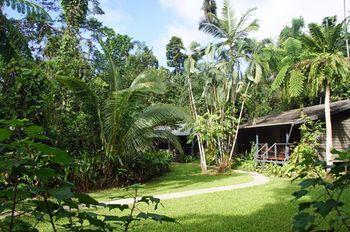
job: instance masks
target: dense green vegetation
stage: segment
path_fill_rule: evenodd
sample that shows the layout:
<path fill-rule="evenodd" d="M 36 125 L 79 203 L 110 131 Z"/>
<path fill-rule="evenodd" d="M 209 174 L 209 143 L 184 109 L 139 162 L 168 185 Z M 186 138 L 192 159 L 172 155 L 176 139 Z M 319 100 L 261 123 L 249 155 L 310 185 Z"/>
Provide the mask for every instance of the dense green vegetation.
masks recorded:
<path fill-rule="evenodd" d="M 117 229 L 126 231 L 141 221 L 151 219 L 157 222 L 176 222 L 171 218 L 162 215 L 140 212 L 135 215 L 136 201 L 130 206 L 117 205 L 111 206 L 103 205 L 95 213 L 79 209 L 80 204 L 98 206 L 98 202 L 84 193 L 89 192 L 99 200 L 127 196 L 120 187 L 131 186 L 135 195 L 173 192 L 239 183 L 251 180 L 250 176 L 233 172 L 232 167 L 261 171 L 268 175 L 300 178 L 301 189 L 293 195 L 307 203 L 299 205 L 298 215 L 294 219 L 294 230 L 316 230 L 320 216 L 325 218 L 324 227 L 329 230 L 349 229 L 348 197 L 349 175 L 343 168 L 349 161 L 349 153 L 345 151 L 332 151 L 332 135 L 330 101 L 350 98 L 350 64 L 346 44 L 348 19 L 341 22 L 334 16 L 327 16 L 320 22 L 305 22 L 303 18 L 296 18 L 283 28 L 276 40 L 268 38 L 259 41 L 250 35 L 259 29 L 258 19 L 254 17 L 255 8 L 249 9 L 241 15 L 236 15 L 230 0 L 222 0 L 222 9 L 217 9 L 216 0 L 203 0 L 203 18 L 199 19 L 198 29 L 213 38 L 206 45 L 193 41 L 187 48 L 180 37 L 173 36 L 166 47 L 167 67 L 161 67 L 151 48 L 143 42 L 126 35 L 119 34 L 95 18 L 103 13 L 98 0 L 0 0 L 0 226 L 11 231 L 36 231 L 38 223 L 48 225 L 56 232 L 56 220 L 65 223 L 65 230 L 80 231 L 95 229 L 110 231 Z M 293 198 L 290 194 L 296 189 L 296 184 L 282 179 L 273 179 L 267 186 L 166 201 L 166 208 L 160 211 L 175 217 L 181 224 L 158 225 L 148 224 L 139 230 L 169 230 L 214 231 L 219 228 L 224 231 L 290 230 L 297 204 L 284 200 Z M 257 166 L 252 157 L 239 158 L 235 152 L 241 124 L 258 117 L 298 107 L 310 106 L 319 103 L 325 103 L 326 147 L 326 164 L 318 159 L 319 136 L 323 126 L 312 121 L 301 128 L 303 135 L 288 164 L 283 167 L 276 165 Z M 183 123 L 191 132 L 188 142 L 197 141 L 199 164 L 171 164 L 174 154 L 157 149 L 163 143 L 169 143 L 183 161 L 193 159 L 184 154 L 179 140 L 170 130 Z M 159 200 L 147 195 L 140 203 L 159 205 Z M 334 168 L 332 154 L 337 154 L 344 164 Z M 314 201 L 309 189 L 314 188 L 324 197 Z M 113 207 L 118 211 L 113 218 L 102 215 Z M 170 170 L 169 175 L 161 176 Z"/>

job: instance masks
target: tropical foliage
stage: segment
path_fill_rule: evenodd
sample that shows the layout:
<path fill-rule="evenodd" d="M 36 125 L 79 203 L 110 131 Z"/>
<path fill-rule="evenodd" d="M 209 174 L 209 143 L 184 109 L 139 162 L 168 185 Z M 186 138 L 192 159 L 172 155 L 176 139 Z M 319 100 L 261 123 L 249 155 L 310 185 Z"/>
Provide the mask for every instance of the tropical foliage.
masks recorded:
<path fill-rule="evenodd" d="M 221 5 L 214 0 L 204 0 L 202 6 L 203 15 L 197 29 L 211 37 L 209 43 L 188 42 L 182 38 L 174 35 L 166 46 L 166 67 L 161 67 L 151 48 L 142 42 L 116 32 L 99 21 L 96 16 L 104 14 L 98 0 L 64 0 L 60 1 L 0 0 L 0 183 L 0 213 L 1 227 L 11 231 L 36 231 L 38 224 L 48 224 L 54 232 L 60 228 L 77 231 L 96 230 L 112 231 L 116 228 L 126 231 L 134 228 L 142 219 L 152 219 L 158 222 L 175 220 L 156 214 L 138 212 L 138 203 L 159 205 L 159 200 L 151 197 L 138 198 L 139 184 L 131 188 L 135 202 L 129 206 L 122 205 L 108 206 L 100 204 L 83 193 L 100 189 L 131 185 L 148 181 L 168 171 L 172 160 L 180 154 L 183 161 L 199 161 L 203 174 L 210 169 L 230 173 L 230 168 L 235 167 L 281 177 L 290 177 L 300 174 L 302 189 L 294 195 L 298 198 L 310 193 L 310 188 L 316 186 L 324 188 L 326 198 L 302 203 L 294 224 L 294 230 L 308 230 L 317 229 L 318 214 L 332 219 L 325 229 L 334 230 L 348 226 L 348 216 L 341 211 L 342 203 L 340 198 L 348 183 L 347 174 L 332 166 L 337 154 L 346 164 L 348 152 L 332 151 L 332 133 L 330 109 L 330 101 L 350 98 L 350 68 L 346 45 L 348 20 L 338 23 L 336 17 L 327 17 L 321 22 L 307 22 L 302 18 L 295 18 L 280 31 L 278 39 L 255 39 L 251 34 L 259 29 L 258 20 L 254 18 L 255 8 L 249 9 L 241 15 L 236 15 L 229 0 L 223 0 Z M 295 148 L 290 161 L 283 168 L 277 164 L 258 166 L 252 154 L 242 157 L 237 154 L 237 140 L 242 124 L 268 114 L 325 102 L 326 148 L 326 164 L 319 161 L 319 136 L 324 125 L 309 121 L 300 127 L 302 134 L 300 142 Z M 180 126 L 190 133 L 187 143 L 193 143 L 192 156 L 183 152 L 184 138 L 181 142 L 171 131 Z M 90 206 L 124 211 L 112 216 L 91 213 Z M 328 167 L 328 178 L 322 177 Z M 169 150 L 160 151 L 164 144 Z M 81 204 L 86 205 L 87 211 L 81 209 Z"/>

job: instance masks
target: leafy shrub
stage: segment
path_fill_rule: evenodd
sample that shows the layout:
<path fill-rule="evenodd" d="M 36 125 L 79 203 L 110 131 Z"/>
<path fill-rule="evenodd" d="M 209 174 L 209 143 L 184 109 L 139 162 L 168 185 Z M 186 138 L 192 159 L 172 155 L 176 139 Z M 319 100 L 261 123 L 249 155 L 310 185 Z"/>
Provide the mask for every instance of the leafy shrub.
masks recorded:
<path fill-rule="evenodd" d="M 1 120 L 0 125 L 0 148 L 1 152 L 0 173 L 0 231 L 38 231 L 37 226 L 41 224 L 50 224 L 52 231 L 64 230 L 69 231 L 129 231 L 142 220 L 150 219 L 159 222 L 175 222 L 174 219 L 158 214 L 141 212 L 136 206 L 141 203 L 154 204 L 156 210 L 160 200 L 150 196 L 138 197 L 137 186 L 133 186 L 134 196 L 132 205 L 108 204 L 102 204 L 87 195 L 74 192 L 72 183 L 66 180 L 66 171 L 72 160 L 71 156 L 64 151 L 46 144 L 50 140 L 44 135 L 42 127 L 31 124 L 26 120 Z M 86 210 L 91 207 L 106 207 L 112 210 L 116 209 L 120 211 L 128 210 L 127 216 L 102 215 Z"/>
<path fill-rule="evenodd" d="M 302 169 L 299 175 L 296 179 L 300 180 L 300 190 L 293 193 L 295 201 L 299 201 L 298 214 L 294 217 L 293 226 L 293 231 L 350 231 L 350 214 L 342 207 L 346 204 L 342 200 L 342 194 L 348 190 L 350 185 L 350 172 L 346 170 L 350 165 L 350 150 L 342 151 L 333 150 L 332 153 L 338 155 L 338 165 L 333 165 L 330 169 L 327 175 L 323 175 L 327 168 L 328 168 L 325 162 L 320 160 L 316 157 L 312 157 L 311 159 L 305 159 L 301 165 L 308 168 Z M 310 170 L 317 174 L 313 176 L 308 175 Z M 316 192 L 318 197 L 315 200 L 313 192 Z M 322 173 L 319 168 L 319 167 L 323 167 Z M 320 189 L 322 190 L 320 195 Z"/>
<path fill-rule="evenodd" d="M 235 157 L 232 163 L 232 168 L 238 169 L 246 171 L 256 171 L 258 167 L 258 163 L 249 155 L 245 156 Z"/>
<path fill-rule="evenodd" d="M 274 163 L 270 163 L 262 164 L 260 168 L 259 172 L 264 173 L 264 174 L 278 177 L 285 178 L 290 178 L 296 175 L 293 170 L 294 166 L 287 162 L 282 165 L 281 165 Z"/>
<path fill-rule="evenodd" d="M 120 163 L 118 159 L 106 159 L 101 156 L 86 153 L 82 153 L 79 157 L 74 160 L 74 164 L 69 168 L 69 179 L 76 184 L 76 190 L 80 192 L 88 192 L 99 189 L 102 189 L 119 186 L 126 186 L 138 183 L 142 183 L 163 174 L 168 171 L 172 160 L 172 155 L 165 151 L 150 151 L 143 154 L 137 155 L 131 155 L 126 157 L 122 164 Z"/>
<path fill-rule="evenodd" d="M 75 189 L 80 192 L 87 192 L 98 189 L 102 189 L 115 186 L 122 185 L 117 174 L 122 172 L 120 165 L 117 161 L 105 158 L 101 155 L 97 154 L 92 154 L 85 152 L 83 152 L 76 157 L 75 156 L 73 161 L 68 170 L 69 176 L 69 180 L 75 183 Z"/>
<path fill-rule="evenodd" d="M 219 163 L 217 164 L 216 169 L 218 173 L 224 173 L 229 170 L 230 170 L 232 166 L 232 162 L 230 161 L 228 157 L 223 157 Z"/>
<path fill-rule="evenodd" d="M 314 168 L 315 168 L 319 171 L 323 170 L 322 166 L 316 167 L 310 166 L 313 162 L 314 159 L 321 159 L 323 158 L 319 155 L 323 149 L 320 144 L 320 139 L 322 138 L 324 130 L 324 123 L 317 121 L 315 122 L 306 117 L 306 123 L 300 126 L 301 134 L 301 140 L 299 144 L 295 147 L 289 161 L 293 167 L 293 171 L 297 174 L 304 171 L 308 171 L 308 175 L 315 175 Z"/>
<path fill-rule="evenodd" d="M 197 157 L 190 155 L 185 155 L 183 159 L 183 162 L 186 163 L 192 163 L 196 162 L 197 158 Z"/>
<path fill-rule="evenodd" d="M 135 183 L 142 183 L 149 180 L 153 178 L 161 175 L 168 171 L 172 160 L 172 155 L 165 151 L 150 151 L 146 153 L 141 155 L 134 155 L 129 157 L 124 165 L 125 170 L 122 174 L 126 184 Z"/>

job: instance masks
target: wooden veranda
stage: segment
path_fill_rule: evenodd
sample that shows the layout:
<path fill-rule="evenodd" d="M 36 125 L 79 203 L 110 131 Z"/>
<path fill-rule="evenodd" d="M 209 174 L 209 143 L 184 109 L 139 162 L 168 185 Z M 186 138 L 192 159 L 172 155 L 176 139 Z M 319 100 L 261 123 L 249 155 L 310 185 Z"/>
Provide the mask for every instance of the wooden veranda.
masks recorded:
<path fill-rule="evenodd" d="M 274 143 L 270 147 L 268 143 L 258 143 L 256 148 L 255 159 L 258 162 L 266 163 L 270 163 L 283 164 L 288 161 L 290 156 L 289 151 L 290 151 L 290 147 L 288 143 Z"/>

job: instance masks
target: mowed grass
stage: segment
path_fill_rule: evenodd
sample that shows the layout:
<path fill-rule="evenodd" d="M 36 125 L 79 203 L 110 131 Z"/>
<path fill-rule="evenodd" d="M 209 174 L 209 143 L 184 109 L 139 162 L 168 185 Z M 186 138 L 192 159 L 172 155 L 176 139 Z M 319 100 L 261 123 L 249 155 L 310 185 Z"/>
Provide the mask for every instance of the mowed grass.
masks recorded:
<path fill-rule="evenodd" d="M 174 218 L 180 223 L 165 223 L 161 224 L 150 221 L 145 222 L 137 227 L 135 231 L 140 232 L 157 232 L 161 231 L 178 232 L 190 231 L 199 232 L 212 232 L 216 231 L 225 232 L 252 232 L 261 231 L 272 232 L 291 231 L 293 218 L 297 211 L 297 203 L 293 201 L 294 197 L 291 194 L 300 187 L 295 183 L 291 183 L 289 179 L 271 178 L 270 182 L 265 185 L 233 190 L 200 195 L 178 199 L 166 200 L 162 201 L 164 207 L 161 207 L 155 212 L 151 206 L 143 206 L 139 208 L 145 212 L 153 212 Z M 348 190 L 345 194 L 345 198 L 344 202 L 350 203 L 350 194 Z M 104 214 L 112 214 L 107 210 L 101 208 L 98 212 Z M 347 204 L 346 209 L 350 211 L 350 204 Z M 319 195 L 319 191 L 316 191 L 315 195 Z"/>
<path fill-rule="evenodd" d="M 292 224 L 294 215 L 297 213 L 297 202 L 293 201 L 292 193 L 300 188 L 297 183 L 293 183 L 288 179 L 276 178 L 270 177 L 270 181 L 264 185 L 200 195 L 176 199 L 165 200 L 161 201 L 164 207 L 160 207 L 155 211 L 153 206 L 143 205 L 139 204 L 138 209 L 144 212 L 152 212 L 168 216 L 176 219 L 179 223 L 164 223 L 160 224 L 152 221 L 144 221 L 133 230 L 137 232 L 157 232 L 161 231 L 178 232 L 190 231 L 207 232 L 211 232 L 218 231 L 223 232 L 236 231 L 240 232 L 259 231 L 274 232 L 287 231 L 291 231 Z M 232 184 L 250 180 L 251 177 L 247 175 L 229 173 L 224 175 L 201 175 L 198 164 L 173 164 L 171 172 L 160 178 L 144 185 L 144 192 L 151 193 L 180 191 L 198 188 Z M 102 215 L 110 215 L 121 216 L 127 213 L 116 210 L 109 211 L 107 208 L 99 208 L 96 210 L 90 210 Z M 101 199 L 106 199 L 107 194 L 116 193 L 125 194 L 125 191 L 120 189 L 99 192 L 94 194 Z M 348 188 L 344 193 L 345 210 L 350 211 L 350 192 Z M 39 231 L 51 231 L 49 224 L 44 224 L 39 227 Z M 316 189 L 313 196 L 316 200 L 320 195 L 320 189 Z M 323 219 L 318 223 L 324 223 Z"/>
<path fill-rule="evenodd" d="M 197 189 L 231 185 L 241 183 L 252 181 L 251 175 L 240 173 L 236 173 L 232 171 L 222 174 L 217 174 L 215 170 L 210 169 L 208 174 L 205 175 L 201 174 L 201 170 L 198 164 L 192 163 L 181 164 L 179 163 L 173 163 L 170 168 L 170 172 L 147 183 L 141 185 L 140 192 L 141 195 L 152 195 L 166 193 L 179 192 Z M 125 198 L 131 197 L 128 191 L 123 188 L 115 188 L 96 192 L 89 195 L 100 201 L 106 201 L 114 199 Z"/>

